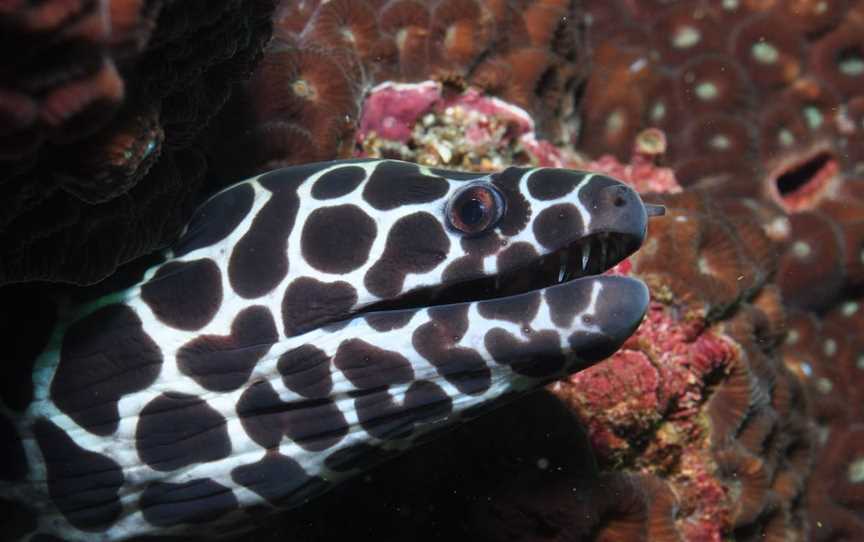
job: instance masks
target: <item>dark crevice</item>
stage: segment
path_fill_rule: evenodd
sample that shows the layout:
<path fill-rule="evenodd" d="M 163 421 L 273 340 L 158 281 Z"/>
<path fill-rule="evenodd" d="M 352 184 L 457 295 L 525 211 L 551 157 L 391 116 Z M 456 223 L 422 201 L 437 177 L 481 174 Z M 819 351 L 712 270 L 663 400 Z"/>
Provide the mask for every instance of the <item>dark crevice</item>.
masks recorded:
<path fill-rule="evenodd" d="M 820 152 L 805 162 L 797 165 L 780 175 L 776 180 L 777 189 L 781 197 L 787 197 L 795 193 L 808 186 L 814 179 L 817 175 L 833 158 L 831 154 L 827 152 Z"/>

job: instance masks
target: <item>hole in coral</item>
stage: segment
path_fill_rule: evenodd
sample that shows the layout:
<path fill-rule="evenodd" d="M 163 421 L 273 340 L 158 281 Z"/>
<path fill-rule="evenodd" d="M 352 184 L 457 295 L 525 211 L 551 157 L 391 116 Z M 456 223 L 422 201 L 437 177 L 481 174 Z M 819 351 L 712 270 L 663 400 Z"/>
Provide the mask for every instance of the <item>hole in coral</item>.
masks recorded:
<path fill-rule="evenodd" d="M 777 177 L 776 184 L 779 193 L 781 197 L 786 198 L 800 191 L 815 181 L 819 181 L 818 177 L 829 164 L 833 162 L 833 157 L 827 152 L 820 152 L 808 160 L 786 171 Z"/>

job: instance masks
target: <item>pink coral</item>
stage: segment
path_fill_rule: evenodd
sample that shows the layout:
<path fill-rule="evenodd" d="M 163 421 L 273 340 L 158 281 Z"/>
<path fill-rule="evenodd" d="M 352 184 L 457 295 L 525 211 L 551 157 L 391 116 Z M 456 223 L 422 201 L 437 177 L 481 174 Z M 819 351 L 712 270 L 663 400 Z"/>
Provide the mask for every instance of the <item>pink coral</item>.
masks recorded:
<path fill-rule="evenodd" d="M 528 163 L 544 166 L 566 167 L 575 164 L 575 155 L 569 154 L 537 136 L 533 119 L 529 113 L 520 107 L 501 99 L 486 95 L 473 86 L 459 92 L 432 80 L 419 83 L 384 83 L 371 90 L 365 101 L 356 138 L 358 156 L 388 156 L 394 153 L 399 157 L 433 165 L 485 170 L 499 168 L 508 163 Z"/>
<path fill-rule="evenodd" d="M 410 138 L 413 127 L 423 114 L 431 109 L 434 103 L 441 99 L 440 87 L 434 82 L 428 81 L 420 84 L 394 84 L 386 83 L 371 90 L 369 96 L 365 101 L 357 137 L 361 141 L 373 131 L 380 138 L 406 143 Z"/>

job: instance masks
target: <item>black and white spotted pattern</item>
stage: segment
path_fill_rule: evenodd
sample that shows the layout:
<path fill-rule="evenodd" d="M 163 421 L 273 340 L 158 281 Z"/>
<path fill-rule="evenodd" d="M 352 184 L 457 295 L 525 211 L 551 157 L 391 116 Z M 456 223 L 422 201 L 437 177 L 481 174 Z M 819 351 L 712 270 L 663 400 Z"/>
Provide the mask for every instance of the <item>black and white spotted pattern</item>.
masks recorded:
<path fill-rule="evenodd" d="M 22 411 L 0 408 L 0 437 L 9 444 L 11 462 L 0 469 L 0 497 L 20 503 L 33 527 L 19 538 L 52 535 L 68 540 L 119 540 L 143 534 L 226 533 L 243 520 L 246 507 L 291 508 L 403 448 L 427 431 L 469 417 L 504 394 L 528 390 L 610 355 L 638 325 L 647 307 L 647 290 L 640 281 L 616 276 L 594 276 L 536 284 L 538 274 L 566 248 L 589 238 L 602 239 L 606 267 L 638 248 L 645 234 L 646 212 L 636 192 L 603 175 L 553 169 L 510 168 L 497 174 L 471 174 L 431 170 L 396 161 L 357 160 L 313 164 L 269 172 L 224 190 L 200 207 L 166 261 L 148 270 L 142 283 L 88 304 L 59 324 L 33 371 L 34 400 Z M 470 183 L 493 187 L 505 206 L 492 229 L 471 237 L 453 228 L 445 215 L 449 198 Z M 448 303 L 421 303 L 411 292 L 434 292 Z M 464 284 L 471 284 L 491 290 L 481 295 Z M 611 246 L 611 234 L 629 243 Z"/>

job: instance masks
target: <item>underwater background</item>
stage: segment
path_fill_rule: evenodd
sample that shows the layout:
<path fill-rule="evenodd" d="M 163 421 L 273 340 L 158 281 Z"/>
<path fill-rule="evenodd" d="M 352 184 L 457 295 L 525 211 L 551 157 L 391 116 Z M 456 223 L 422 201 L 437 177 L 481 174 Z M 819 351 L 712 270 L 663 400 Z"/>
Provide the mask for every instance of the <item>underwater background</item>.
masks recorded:
<path fill-rule="evenodd" d="M 136 282 L 178 236 L 197 205 L 228 184 L 280 167 L 352 157 L 393 158 L 462 171 L 493 171 L 512 165 L 560 167 L 605 173 L 636 188 L 646 202 L 665 205 L 666 215 L 651 220 L 645 245 L 611 272 L 644 279 L 653 296 L 645 320 L 612 357 L 391 459 L 298 509 L 276 516 L 250 509 L 248 523 L 261 540 L 739 540 L 864 541 L 864 160 L 864 2 L 853 0 L 332 0 L 328 1 L 202 0 L 6 0 L 0 4 L 0 332 L 5 342 L 0 393 L 4 408 L 20 412 L 31 402 L 33 361 L 48 341 L 60 299 L 87 300 Z M 0 525 L 27 513 L 11 505 L 0 508 Z M 15 454 L 2 442 L 1 462 L 10 462 Z M 20 534 L 0 527 L 3 541 Z"/>

